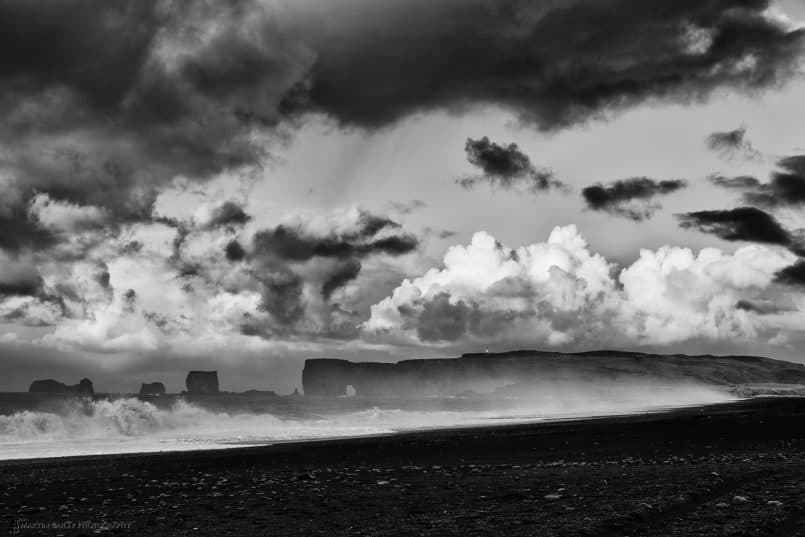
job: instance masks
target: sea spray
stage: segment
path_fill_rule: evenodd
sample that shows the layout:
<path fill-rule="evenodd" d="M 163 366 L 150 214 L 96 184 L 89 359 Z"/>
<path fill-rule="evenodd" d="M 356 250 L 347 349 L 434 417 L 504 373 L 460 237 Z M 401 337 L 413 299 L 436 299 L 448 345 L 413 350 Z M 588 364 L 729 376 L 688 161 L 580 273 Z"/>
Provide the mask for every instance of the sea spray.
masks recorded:
<path fill-rule="evenodd" d="M 480 409 L 475 401 L 445 400 L 420 401 L 352 400 L 363 407 L 335 410 L 346 399 L 332 400 L 326 405 L 305 399 L 292 400 L 268 399 L 274 405 L 257 412 L 247 405 L 214 410 L 203 405 L 214 405 L 219 398 L 189 402 L 181 398 L 157 405 L 136 398 L 88 399 L 71 399 L 58 409 L 27 410 L 0 417 L 0 459 L 130 452 L 175 451 L 273 443 L 277 442 L 385 434 L 403 431 L 490 424 L 519 423 L 553 419 L 637 412 L 667 407 L 720 402 L 734 398 L 725 392 L 698 386 L 659 389 L 655 386 L 639 387 L 633 385 L 619 389 L 578 389 L 571 392 L 566 385 L 552 393 L 540 389 L 538 397 L 513 400 Z M 221 396 L 236 402 L 238 396 Z"/>
<path fill-rule="evenodd" d="M 115 438 L 141 436 L 162 431 L 199 426 L 210 413 L 179 400 L 170 409 L 160 409 L 150 403 L 133 398 L 121 398 L 109 400 L 96 400 L 75 399 L 65 403 L 59 411 L 23 411 L 7 416 L 0 416 L 0 442 L 35 440 L 59 440 L 75 438 Z"/>

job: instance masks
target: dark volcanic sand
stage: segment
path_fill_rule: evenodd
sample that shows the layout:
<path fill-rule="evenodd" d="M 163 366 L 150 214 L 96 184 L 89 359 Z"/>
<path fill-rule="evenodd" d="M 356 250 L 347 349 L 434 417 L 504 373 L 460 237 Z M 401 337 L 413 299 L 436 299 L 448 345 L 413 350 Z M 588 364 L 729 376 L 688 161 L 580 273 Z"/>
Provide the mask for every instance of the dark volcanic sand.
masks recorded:
<path fill-rule="evenodd" d="M 27 535 L 127 534 L 132 535 L 428 535 L 635 536 L 640 535 L 711 536 L 805 535 L 805 399 L 760 399 L 732 404 L 674 411 L 666 414 L 546 424 L 405 434 L 397 436 L 191 453 L 0 462 L 0 515 L 9 532 Z"/>

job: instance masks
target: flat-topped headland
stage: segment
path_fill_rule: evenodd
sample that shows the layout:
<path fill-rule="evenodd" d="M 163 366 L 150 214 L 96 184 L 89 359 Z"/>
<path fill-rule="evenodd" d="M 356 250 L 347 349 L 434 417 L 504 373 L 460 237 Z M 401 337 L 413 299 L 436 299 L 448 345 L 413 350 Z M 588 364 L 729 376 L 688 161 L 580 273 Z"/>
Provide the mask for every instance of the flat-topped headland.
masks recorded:
<path fill-rule="evenodd" d="M 741 395 L 781 394 L 790 395 L 805 391 L 805 365 L 757 356 L 738 356 L 659 354 L 607 350 L 567 353 L 532 350 L 517 350 L 499 353 L 470 353 L 450 358 L 409 359 L 396 362 L 359 362 L 330 358 L 314 358 L 306 360 L 301 375 L 304 396 L 338 397 L 348 395 L 398 398 L 472 396 L 515 396 L 527 393 L 536 385 L 551 385 L 617 382 L 658 385 L 698 384 L 729 389 Z M 120 395 L 136 395 L 149 400 L 174 398 L 178 396 L 222 399 L 229 396 L 252 397 L 277 397 L 275 390 L 253 389 L 242 392 L 220 390 L 218 371 L 189 371 L 182 393 L 168 391 L 162 381 L 143 382 L 138 392 L 133 390 L 127 394 L 113 394 L 95 391 L 88 378 L 72 386 L 53 380 L 36 380 L 30 385 L 29 393 L 56 396 L 88 396 L 98 398 Z M 301 396 L 297 389 L 292 396 Z"/>
<path fill-rule="evenodd" d="M 690 383 L 733 388 L 749 384 L 756 386 L 770 384 L 796 385 L 805 384 L 805 365 L 756 356 L 728 356 L 671 354 L 663 355 L 606 350 L 574 353 L 565 353 L 530 350 L 521 350 L 499 353 L 479 353 L 465 354 L 458 358 L 441 358 L 404 360 L 396 363 L 362 362 L 325 358 L 310 359 L 305 362 L 302 379 L 305 396 L 342 396 L 352 392 L 358 396 L 393 397 L 448 396 L 477 393 L 496 393 L 500 395 L 516 395 L 538 384 L 571 382 L 578 383 L 603 381 L 657 384 L 671 384 Z"/>

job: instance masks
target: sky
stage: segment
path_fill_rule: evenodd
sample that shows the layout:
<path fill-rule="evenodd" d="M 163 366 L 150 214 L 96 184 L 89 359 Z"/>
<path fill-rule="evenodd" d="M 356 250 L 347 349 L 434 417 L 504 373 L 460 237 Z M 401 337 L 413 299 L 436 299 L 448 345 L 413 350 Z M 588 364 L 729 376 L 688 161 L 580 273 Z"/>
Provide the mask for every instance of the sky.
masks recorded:
<path fill-rule="evenodd" d="M 0 1 L 0 390 L 24 390 L 34 378 L 93 379 L 98 391 L 136 391 L 140 383 L 161 380 L 178 392 L 189 369 L 217 369 L 223 390 L 270 389 L 288 393 L 300 384 L 303 359 L 322 356 L 383 361 L 519 348 L 577 351 L 604 348 L 676 353 L 757 354 L 805 363 L 805 124 L 798 118 L 805 105 L 805 3 L 800 0 L 544 0 L 341 0 L 113 1 L 80 0 Z"/>

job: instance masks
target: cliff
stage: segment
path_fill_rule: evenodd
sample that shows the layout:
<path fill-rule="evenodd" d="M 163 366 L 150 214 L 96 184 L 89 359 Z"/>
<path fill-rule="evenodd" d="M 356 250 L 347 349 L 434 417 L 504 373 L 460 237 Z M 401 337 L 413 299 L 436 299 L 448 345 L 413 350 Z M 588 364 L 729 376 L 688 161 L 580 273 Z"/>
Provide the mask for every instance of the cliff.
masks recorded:
<path fill-rule="evenodd" d="M 187 394 L 215 394 L 219 393 L 219 385 L 217 371 L 190 371 L 186 378 Z"/>
<path fill-rule="evenodd" d="M 355 362 L 324 358 L 306 360 L 303 372 L 303 388 L 306 395 L 338 396 L 347 394 L 347 386 L 352 386 L 356 395 L 383 397 L 452 396 L 463 392 L 502 393 L 508 388 L 520 389 L 541 383 L 620 381 L 655 383 L 677 383 L 684 382 L 727 387 L 752 383 L 805 384 L 805 365 L 753 356 L 663 355 L 613 351 L 597 351 L 578 353 L 562 353 L 535 351 L 514 351 L 505 353 L 466 354 L 459 358 L 407 360 L 396 363 Z"/>
<path fill-rule="evenodd" d="M 165 394 L 166 390 L 164 384 L 161 382 L 153 382 L 151 383 L 143 383 L 139 392 L 138 396 L 160 396 Z"/>
<path fill-rule="evenodd" d="M 70 386 L 52 379 L 38 380 L 33 381 L 30 386 L 28 391 L 32 393 L 59 393 L 63 394 L 94 395 L 93 383 L 89 379 L 84 378 L 76 385 Z"/>

